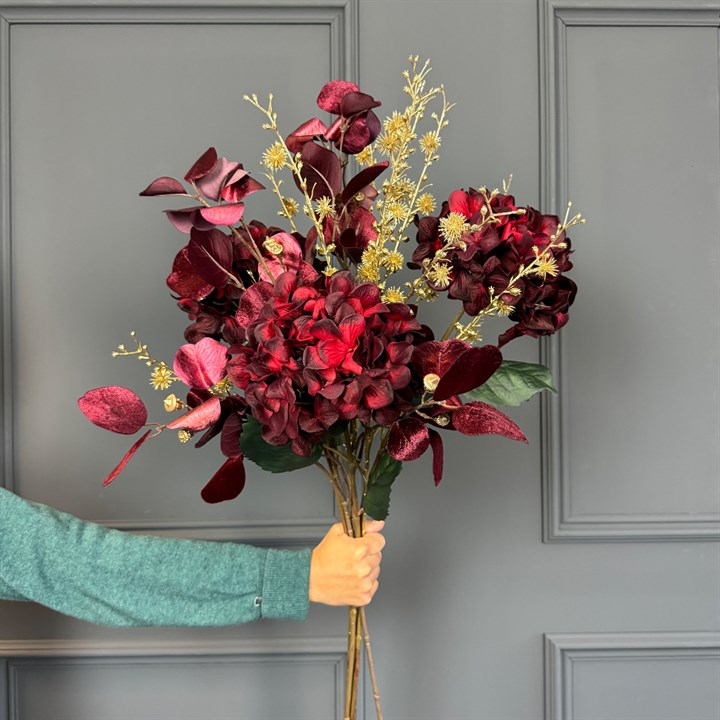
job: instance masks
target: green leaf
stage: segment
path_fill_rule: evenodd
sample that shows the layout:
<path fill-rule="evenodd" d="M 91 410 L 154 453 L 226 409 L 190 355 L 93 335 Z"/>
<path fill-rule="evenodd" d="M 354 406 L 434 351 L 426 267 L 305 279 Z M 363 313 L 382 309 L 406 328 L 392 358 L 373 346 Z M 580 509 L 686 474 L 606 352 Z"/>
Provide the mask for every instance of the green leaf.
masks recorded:
<path fill-rule="evenodd" d="M 402 462 L 393 458 L 386 451 L 375 466 L 370 474 L 367 491 L 364 496 L 362 506 L 367 515 L 377 520 L 383 520 L 387 518 L 389 511 L 390 494 L 392 485 L 402 469 Z"/>
<path fill-rule="evenodd" d="M 298 469 L 312 465 L 317 462 L 322 452 L 322 444 L 314 445 L 310 456 L 299 456 L 292 451 L 289 443 L 283 446 L 275 446 L 264 441 L 261 435 L 261 425 L 254 417 L 249 417 L 243 425 L 243 429 L 240 439 L 240 447 L 244 456 L 258 465 L 263 469 L 275 473 L 280 473 Z"/>
<path fill-rule="evenodd" d="M 464 394 L 462 398 L 489 403 L 490 405 L 516 406 L 521 404 L 543 390 L 548 390 L 557 394 L 550 371 L 544 365 L 504 360 L 496 372 L 481 386 Z"/>

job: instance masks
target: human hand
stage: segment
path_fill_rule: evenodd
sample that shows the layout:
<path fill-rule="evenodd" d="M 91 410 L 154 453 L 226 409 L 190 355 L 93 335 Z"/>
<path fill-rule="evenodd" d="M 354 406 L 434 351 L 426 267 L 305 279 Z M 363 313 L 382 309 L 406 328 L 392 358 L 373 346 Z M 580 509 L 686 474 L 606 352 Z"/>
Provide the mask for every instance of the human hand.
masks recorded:
<path fill-rule="evenodd" d="M 378 578 L 380 570 L 381 551 L 385 544 L 385 539 L 380 533 L 384 525 L 384 521 L 371 521 L 366 523 L 364 536 L 360 538 L 352 538 L 346 535 L 340 523 L 333 525 L 323 539 L 313 551 L 311 557 L 309 596 L 310 601 L 331 605 L 364 606 L 370 602 L 378 588 Z"/>

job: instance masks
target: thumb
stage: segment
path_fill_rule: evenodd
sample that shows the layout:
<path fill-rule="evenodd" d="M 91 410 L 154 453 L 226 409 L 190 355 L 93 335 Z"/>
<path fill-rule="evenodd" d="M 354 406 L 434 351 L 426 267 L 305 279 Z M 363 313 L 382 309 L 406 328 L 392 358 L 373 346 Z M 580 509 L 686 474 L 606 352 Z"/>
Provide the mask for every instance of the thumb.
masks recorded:
<path fill-rule="evenodd" d="M 365 533 L 376 533 L 381 531 L 384 527 L 386 521 L 379 521 L 373 520 L 366 523 L 364 529 Z"/>

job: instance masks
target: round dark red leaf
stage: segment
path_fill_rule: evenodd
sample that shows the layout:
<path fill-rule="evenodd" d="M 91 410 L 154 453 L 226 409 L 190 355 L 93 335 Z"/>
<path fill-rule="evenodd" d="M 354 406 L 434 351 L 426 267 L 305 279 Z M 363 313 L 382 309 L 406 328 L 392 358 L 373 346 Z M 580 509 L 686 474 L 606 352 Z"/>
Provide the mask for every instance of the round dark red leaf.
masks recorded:
<path fill-rule="evenodd" d="M 245 485 L 245 471 L 242 454 L 238 456 L 230 458 L 225 462 L 201 491 L 201 496 L 206 503 L 216 503 L 233 499 L 241 493 Z"/>
<path fill-rule="evenodd" d="M 394 424 L 390 430 L 387 447 L 388 453 L 397 460 L 410 461 L 419 458 L 427 449 L 430 443 L 429 431 L 425 423 L 417 418 L 406 418 Z"/>
<path fill-rule="evenodd" d="M 147 410 L 142 400 L 130 389 L 118 386 L 105 386 L 88 391 L 77 401 L 81 410 L 90 421 L 96 425 L 112 432 L 129 435 L 135 433 L 147 423 Z"/>

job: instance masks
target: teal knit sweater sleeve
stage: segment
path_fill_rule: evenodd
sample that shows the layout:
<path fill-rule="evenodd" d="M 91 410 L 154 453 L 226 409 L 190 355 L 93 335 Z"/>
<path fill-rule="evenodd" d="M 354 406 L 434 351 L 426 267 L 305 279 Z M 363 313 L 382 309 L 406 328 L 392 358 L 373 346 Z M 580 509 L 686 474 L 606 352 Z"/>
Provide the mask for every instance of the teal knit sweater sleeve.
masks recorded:
<path fill-rule="evenodd" d="M 268 549 L 239 544 L 133 535 L 81 520 L 43 505 L 31 503 L 0 487 L 0 599 L 35 601 L 63 613 L 98 624 L 113 626 L 227 626 L 264 618 L 303 620 L 307 616 L 310 560 L 311 550 L 296 551 Z"/>

